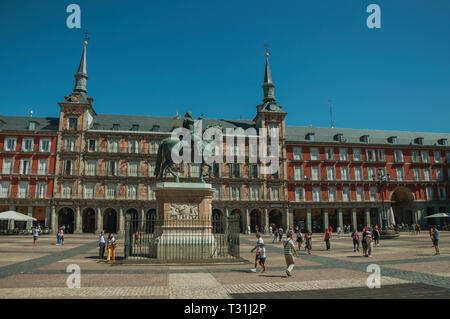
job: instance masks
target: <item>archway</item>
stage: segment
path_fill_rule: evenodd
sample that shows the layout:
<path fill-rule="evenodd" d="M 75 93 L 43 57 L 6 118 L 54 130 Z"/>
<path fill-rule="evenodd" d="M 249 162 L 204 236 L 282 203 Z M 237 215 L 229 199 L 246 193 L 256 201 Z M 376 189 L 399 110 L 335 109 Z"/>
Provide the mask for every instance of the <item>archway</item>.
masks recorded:
<path fill-rule="evenodd" d="M 333 209 L 329 209 L 331 210 L 328 210 L 328 226 L 331 227 L 333 232 L 336 232 L 338 224 L 338 215 L 337 210 Z"/>
<path fill-rule="evenodd" d="M 135 233 L 139 228 L 139 214 L 137 210 L 133 208 L 132 209 L 128 209 L 125 214 L 126 221 L 128 218 L 129 215 L 131 225 L 130 230 L 131 233 Z"/>
<path fill-rule="evenodd" d="M 73 209 L 72 208 L 64 207 L 59 210 L 58 215 L 58 227 L 62 226 L 64 225 L 66 229 L 64 233 L 73 233 L 74 229 L 74 218 L 75 214 Z"/>
<path fill-rule="evenodd" d="M 324 223 L 323 220 L 323 214 L 321 210 L 319 209 L 312 209 L 311 216 L 311 225 L 312 229 L 311 230 L 313 233 L 322 232 Z"/>
<path fill-rule="evenodd" d="M 306 210 L 304 209 L 294 209 L 294 227 L 297 227 L 297 225 L 302 232 L 306 231 L 307 226 L 306 223 L 307 222 L 306 217 Z"/>
<path fill-rule="evenodd" d="M 413 220 L 414 202 L 415 198 L 414 195 L 410 189 L 406 187 L 397 187 L 392 193 L 390 199 L 396 225 L 402 224 L 402 223 L 410 225 L 413 223 L 414 219 Z"/>
<path fill-rule="evenodd" d="M 152 233 L 154 232 L 154 228 L 157 217 L 157 213 L 156 209 L 151 209 L 146 212 L 146 223 L 145 232 L 148 233 Z"/>
<path fill-rule="evenodd" d="M 259 210 L 255 209 L 253 209 L 250 213 L 250 222 L 251 232 L 260 232 L 263 230 L 262 226 L 262 222 L 261 213 Z"/>
<path fill-rule="evenodd" d="M 279 227 L 283 227 L 282 222 L 282 214 L 280 210 L 274 209 L 269 212 L 269 224 L 275 225 L 276 226 L 272 226 L 277 228 Z"/>
<path fill-rule="evenodd" d="M 230 216 L 239 216 L 239 221 L 240 233 L 243 233 L 244 231 L 244 227 L 243 223 L 242 212 L 238 209 L 233 209 L 231 212 Z"/>
<path fill-rule="evenodd" d="M 212 221 L 213 233 L 223 233 L 224 227 L 223 227 L 224 222 L 223 215 L 222 211 L 218 209 L 213 209 L 212 212 Z"/>
<path fill-rule="evenodd" d="M 82 232 L 85 233 L 94 233 L 96 228 L 95 218 L 95 210 L 92 208 L 87 208 L 83 210 L 82 217 Z"/>
<path fill-rule="evenodd" d="M 117 233 L 117 212 L 112 208 L 107 208 L 103 213 L 103 228 L 106 234 L 107 233 Z"/>

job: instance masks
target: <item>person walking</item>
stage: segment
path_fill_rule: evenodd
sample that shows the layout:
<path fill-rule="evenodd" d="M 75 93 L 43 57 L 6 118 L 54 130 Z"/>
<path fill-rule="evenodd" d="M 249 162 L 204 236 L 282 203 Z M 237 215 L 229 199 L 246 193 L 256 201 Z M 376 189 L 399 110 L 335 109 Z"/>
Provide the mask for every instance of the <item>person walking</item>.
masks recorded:
<path fill-rule="evenodd" d="M 358 251 L 359 253 L 359 245 L 360 247 L 359 240 L 359 234 L 357 230 L 358 229 L 354 229 L 353 234 L 352 232 L 351 236 L 353 240 L 354 252 Z"/>
<path fill-rule="evenodd" d="M 116 240 L 111 232 L 108 237 L 107 248 L 108 253 L 107 256 L 107 261 L 105 262 L 109 262 L 111 259 L 112 257 L 112 262 L 115 263 L 115 250 L 117 245 Z"/>
<path fill-rule="evenodd" d="M 377 247 L 379 246 L 380 232 L 378 226 L 379 225 L 375 225 L 373 232 L 374 245 Z"/>
<path fill-rule="evenodd" d="M 266 270 L 265 262 L 266 260 L 266 251 L 264 247 L 264 243 L 262 243 L 258 245 L 257 256 L 258 261 L 259 259 L 259 263 L 263 269 L 262 272 L 263 274 Z"/>
<path fill-rule="evenodd" d="M 251 271 L 256 272 L 257 264 L 259 256 L 257 248 L 258 249 L 261 244 L 264 245 L 264 242 L 262 237 L 261 234 L 258 233 L 256 234 L 257 242 L 255 246 L 251 251 L 252 252 L 256 250 L 257 250 L 256 254 L 255 256 L 254 269 Z"/>
<path fill-rule="evenodd" d="M 434 226 L 433 229 L 432 234 L 433 246 L 435 249 L 435 255 L 440 255 L 439 242 L 439 232 L 436 226 Z"/>
<path fill-rule="evenodd" d="M 279 242 L 281 242 L 283 234 L 283 228 L 280 226 L 278 230 L 279 238 Z"/>
<path fill-rule="evenodd" d="M 362 238 L 361 242 L 363 251 L 363 256 L 366 257 L 367 257 L 367 252 L 368 248 L 367 243 L 365 239 L 365 238 L 369 232 L 368 231 L 366 228 L 364 228 L 362 234 Z"/>
<path fill-rule="evenodd" d="M 272 243 L 275 243 L 276 239 L 277 241 L 278 235 L 278 230 L 275 226 L 273 229 L 273 239 Z"/>
<path fill-rule="evenodd" d="M 308 255 L 311 255 L 312 245 L 312 232 L 310 232 L 312 231 L 308 232 L 306 236 L 305 235 L 306 241 L 305 250 L 309 251 L 308 252 Z"/>
<path fill-rule="evenodd" d="M 269 228 L 269 233 L 273 233 L 272 229 L 272 225 L 270 225 Z"/>
<path fill-rule="evenodd" d="M 337 228 L 337 232 L 338 240 L 340 238 L 341 232 L 342 231 L 340 226 L 338 226 Z"/>
<path fill-rule="evenodd" d="M 55 244 L 59 246 L 61 245 L 62 237 L 63 239 L 62 231 L 62 227 L 59 227 L 59 228 L 56 235 L 57 239 L 57 244 Z"/>
<path fill-rule="evenodd" d="M 35 226 L 32 231 L 33 235 L 33 245 L 36 246 L 36 245 L 40 231 L 41 230 L 37 227 L 39 226 Z"/>
<path fill-rule="evenodd" d="M 100 235 L 99 236 L 99 259 L 102 260 L 104 259 L 104 255 L 106 242 L 105 237 L 104 230 L 102 230 Z"/>
<path fill-rule="evenodd" d="M 297 233 L 297 239 L 296 239 L 298 246 L 298 251 L 300 252 L 301 247 L 303 242 L 303 235 L 301 231 L 301 229 L 299 229 Z"/>
<path fill-rule="evenodd" d="M 372 235 L 369 230 L 366 230 L 365 234 L 364 239 L 363 238 L 366 248 L 366 255 L 364 256 L 372 258 L 372 255 L 371 255 L 373 248 L 373 242 Z M 363 251 L 364 249 L 364 244 L 363 246 Z"/>
<path fill-rule="evenodd" d="M 292 235 L 288 233 L 286 241 L 285 239 L 283 243 L 284 249 L 284 254 L 287 268 L 286 269 L 286 273 L 288 276 L 292 276 L 292 271 L 294 267 L 295 263 L 294 258 L 294 252 L 298 258 L 298 254 L 295 248 L 294 242 L 292 240 Z"/>
<path fill-rule="evenodd" d="M 326 250 L 329 251 L 331 247 L 330 245 L 331 233 L 329 229 L 327 229 L 325 233 L 324 240 L 326 244 Z"/>

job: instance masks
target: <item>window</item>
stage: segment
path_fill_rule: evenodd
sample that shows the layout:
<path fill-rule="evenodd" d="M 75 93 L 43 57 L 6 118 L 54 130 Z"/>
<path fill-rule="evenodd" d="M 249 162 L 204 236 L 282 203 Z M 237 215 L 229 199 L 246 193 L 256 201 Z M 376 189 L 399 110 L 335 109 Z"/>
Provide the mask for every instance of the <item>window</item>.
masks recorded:
<path fill-rule="evenodd" d="M 68 127 L 71 130 L 77 130 L 78 128 L 78 119 L 76 118 L 69 118 Z"/>
<path fill-rule="evenodd" d="M 250 164 L 250 177 L 253 178 L 258 178 L 258 165 L 256 164 Z M 215 165 L 220 165 L 217 163 L 215 163 Z"/>
<path fill-rule="evenodd" d="M 370 193 L 369 191 L 370 197 L 370 201 L 376 201 L 377 199 L 377 188 L 375 187 L 370 187 Z"/>
<path fill-rule="evenodd" d="M 63 165 L 63 170 L 65 175 L 72 175 L 73 171 L 73 165 L 72 160 L 64 160 Z"/>
<path fill-rule="evenodd" d="M 148 185 L 148 199 L 151 200 L 155 200 L 156 198 L 154 190 L 154 185 Z"/>
<path fill-rule="evenodd" d="M 18 189 L 18 197 L 20 198 L 24 198 L 28 197 L 29 193 L 29 182 L 19 182 Z"/>
<path fill-rule="evenodd" d="M 295 190 L 295 201 L 297 202 L 301 202 L 305 201 L 305 191 L 303 187 L 296 187 Z"/>
<path fill-rule="evenodd" d="M 370 143 L 370 139 L 369 135 L 365 135 L 363 136 L 362 136 L 360 140 L 362 140 L 360 141 L 366 144 L 369 144 Z"/>
<path fill-rule="evenodd" d="M 444 187 L 439 187 L 438 190 L 438 194 L 439 200 L 445 200 L 446 198 L 446 191 Z"/>
<path fill-rule="evenodd" d="M 221 168 L 220 163 L 213 163 L 213 176 L 216 177 L 220 177 L 221 175 Z M 255 163 L 254 165 L 250 165 L 251 174 L 255 173 L 257 175 L 253 175 L 253 177 L 258 177 L 257 172 L 257 166 Z"/>
<path fill-rule="evenodd" d="M 357 181 L 361 181 L 362 179 L 362 167 L 354 167 L 354 173 L 356 182 Z"/>
<path fill-rule="evenodd" d="M 423 145 L 424 139 L 423 137 L 419 137 L 414 140 L 416 144 Z"/>
<path fill-rule="evenodd" d="M 20 161 L 19 174 L 30 174 L 31 162 L 31 160 L 29 159 L 21 159 Z"/>
<path fill-rule="evenodd" d="M 328 190 L 328 201 L 333 202 L 335 202 L 337 199 L 336 191 L 336 187 L 329 187 Z"/>
<path fill-rule="evenodd" d="M 127 185 L 127 199 L 137 199 L 137 185 Z"/>
<path fill-rule="evenodd" d="M 397 180 L 399 181 L 403 181 L 404 179 L 404 174 L 403 167 L 398 167 L 396 168 Z"/>
<path fill-rule="evenodd" d="M 345 201 L 350 201 L 350 188 L 348 187 L 343 187 L 342 190 L 342 200 Z"/>
<path fill-rule="evenodd" d="M 418 151 L 414 151 L 414 149 L 411 153 L 412 158 L 412 162 L 415 163 L 421 162 L 420 161 L 419 153 Z"/>
<path fill-rule="evenodd" d="M 251 186 L 250 189 L 250 199 L 253 200 L 259 200 L 260 198 L 260 187 L 258 186 Z"/>
<path fill-rule="evenodd" d="M 340 168 L 341 176 L 341 180 L 349 180 L 349 171 L 348 167 L 342 167 Z"/>
<path fill-rule="evenodd" d="M 116 185 L 110 184 L 108 185 L 106 185 L 106 198 L 109 199 L 115 199 L 116 195 Z"/>
<path fill-rule="evenodd" d="M 446 163 L 450 163 L 450 152 L 446 152 L 446 156 L 445 154 L 446 158 Z"/>
<path fill-rule="evenodd" d="M 331 166 L 328 166 L 327 169 L 327 179 L 329 180 L 333 180 L 337 179 L 335 177 L 335 168 Z"/>
<path fill-rule="evenodd" d="M 94 139 L 89 139 L 88 142 L 88 150 L 89 152 L 93 152 L 97 151 L 97 141 Z"/>
<path fill-rule="evenodd" d="M 65 198 L 71 198 L 72 196 L 72 189 L 73 185 L 68 183 L 62 185 L 62 197 Z"/>
<path fill-rule="evenodd" d="M 317 181 L 320 179 L 320 175 L 319 175 L 320 173 L 319 168 L 318 166 L 315 166 L 311 167 L 312 180 Z"/>
<path fill-rule="evenodd" d="M 313 187 L 312 190 L 312 197 L 313 201 L 318 202 L 321 200 L 321 191 L 320 187 Z"/>
<path fill-rule="evenodd" d="M 137 162 L 130 162 L 127 167 L 128 171 L 127 170 L 128 176 L 138 176 L 139 163 Z"/>
<path fill-rule="evenodd" d="M 427 187 L 426 190 L 426 196 L 427 200 L 432 200 L 434 198 L 433 189 L 432 187 Z"/>
<path fill-rule="evenodd" d="M 436 180 L 439 181 L 444 181 L 444 177 L 443 170 L 442 168 L 437 168 L 435 169 L 436 175 Z"/>
<path fill-rule="evenodd" d="M 364 192 L 363 187 L 357 187 L 356 190 L 356 200 L 359 201 L 363 201 L 364 199 Z"/>
<path fill-rule="evenodd" d="M 108 152 L 116 152 L 114 153 L 118 152 L 119 145 L 119 141 L 117 140 L 109 140 L 108 143 Z"/>
<path fill-rule="evenodd" d="M 232 172 L 232 177 L 240 177 L 240 164 L 231 164 Z"/>
<path fill-rule="evenodd" d="M 112 176 L 116 176 L 117 174 L 117 162 L 113 161 L 108 161 L 107 166 L 107 175 Z"/>
<path fill-rule="evenodd" d="M 376 159 L 375 151 L 371 149 L 367 149 L 369 150 L 366 150 L 366 157 L 367 161 L 373 162 L 377 160 Z"/>
<path fill-rule="evenodd" d="M 334 160 L 334 149 L 332 148 L 325 148 L 326 160 Z"/>
<path fill-rule="evenodd" d="M 17 138 L 15 137 L 6 137 L 5 139 L 4 150 L 7 151 L 14 151 L 16 150 L 16 146 Z"/>
<path fill-rule="evenodd" d="M 154 172 L 156 167 L 156 163 L 154 162 L 149 162 L 148 167 L 149 170 L 148 175 L 152 177 L 153 175 L 154 177 Z"/>
<path fill-rule="evenodd" d="M 3 158 L 2 171 L 3 174 L 12 174 L 13 172 L 13 159 L 11 158 Z"/>
<path fill-rule="evenodd" d="M 273 200 L 280 200 L 280 187 L 271 187 L 270 190 L 270 199 Z"/>
<path fill-rule="evenodd" d="M 132 131 L 138 131 L 139 129 L 139 125 L 135 124 L 133 124 L 132 127 Z"/>
<path fill-rule="evenodd" d="M 150 141 L 150 154 L 157 154 L 158 149 L 159 145 L 159 143 L 155 141 Z"/>
<path fill-rule="evenodd" d="M 347 161 L 348 159 L 348 153 L 347 148 L 340 148 L 339 151 L 340 160 L 343 161 Z"/>
<path fill-rule="evenodd" d="M 302 160 L 302 148 L 300 147 L 294 147 L 293 150 L 293 160 Z"/>
<path fill-rule="evenodd" d="M 139 153 L 139 149 L 140 149 L 139 145 L 139 141 L 137 140 L 129 140 L 128 143 L 128 152 L 131 153 Z"/>
<path fill-rule="evenodd" d="M 319 160 L 319 152 L 318 148 L 310 148 L 310 154 L 311 160 Z"/>
<path fill-rule="evenodd" d="M 239 187 L 233 186 L 232 188 L 231 186 L 232 194 L 232 199 L 235 200 L 240 200 L 241 198 L 241 188 Z"/>
<path fill-rule="evenodd" d="M 393 144 L 398 144 L 398 140 L 397 136 L 390 136 L 392 137 L 388 138 L 388 141 Z"/>
<path fill-rule="evenodd" d="M 32 138 L 23 138 L 22 143 L 22 151 L 27 152 L 31 152 L 33 151 L 34 139 Z"/>
<path fill-rule="evenodd" d="M 0 182 L 0 198 L 6 198 L 10 196 L 10 190 L 11 182 L 7 181 L 4 181 Z"/>
<path fill-rule="evenodd" d="M 190 177 L 199 177 L 200 175 L 200 164 L 192 163 L 190 165 Z"/>
<path fill-rule="evenodd" d="M 427 151 L 421 151 L 422 162 L 425 163 L 429 163 L 429 152 Z"/>
<path fill-rule="evenodd" d="M 75 152 L 76 150 L 76 141 L 78 141 L 74 138 L 67 138 L 66 140 L 65 138 L 64 150 L 68 152 Z"/>
<path fill-rule="evenodd" d="M 40 139 L 39 151 L 42 152 L 50 152 L 51 148 L 51 139 Z"/>
<path fill-rule="evenodd" d="M 384 163 L 385 159 L 385 153 L 384 149 L 378 149 L 377 152 L 378 157 L 378 161 L 383 161 Z"/>
<path fill-rule="evenodd" d="M 269 123 L 269 135 L 270 137 L 274 137 L 279 136 L 279 124 L 277 123 Z"/>
<path fill-rule="evenodd" d="M 394 153 L 394 160 L 395 162 L 402 163 L 403 161 L 403 152 L 400 150 L 395 150 Z"/>
<path fill-rule="evenodd" d="M 160 126 L 158 125 L 153 125 L 152 130 L 152 131 L 157 132 L 159 131 Z"/>
<path fill-rule="evenodd" d="M 32 121 L 30 123 L 29 121 L 29 125 L 28 129 L 31 131 L 34 131 L 36 128 L 36 122 Z"/>
<path fill-rule="evenodd" d="M 88 184 L 84 185 L 84 198 L 91 198 L 91 200 L 94 196 L 94 185 L 92 184 Z"/>
<path fill-rule="evenodd" d="M 353 160 L 356 161 L 361 161 L 361 149 L 353 149 Z"/>
<path fill-rule="evenodd" d="M 306 136 L 306 140 L 311 141 L 315 141 L 315 134 L 313 133 L 308 133 Z"/>
<path fill-rule="evenodd" d="M 441 161 L 441 152 L 439 151 L 434 151 L 434 159 L 435 163 L 440 163 Z"/>
<path fill-rule="evenodd" d="M 120 125 L 118 124 L 113 124 L 112 129 L 112 130 L 117 131 L 119 130 Z"/>
<path fill-rule="evenodd" d="M 337 134 L 334 136 L 334 140 L 339 141 L 337 142 L 342 143 L 344 141 L 343 136 L 343 134 Z"/>
<path fill-rule="evenodd" d="M 36 194 L 35 194 L 37 198 L 45 198 L 46 196 L 46 194 L 47 184 L 43 182 L 40 182 L 36 184 Z"/>
<path fill-rule="evenodd" d="M 415 168 L 413 169 L 414 175 L 414 180 L 416 181 L 420 181 L 421 179 L 421 169 L 419 168 Z"/>
<path fill-rule="evenodd" d="M 258 155 L 258 145 L 253 143 L 249 143 L 249 156 L 252 157 L 257 157 Z M 213 150 L 213 155 L 219 155 L 220 150 L 220 146 L 217 145 Z"/>
<path fill-rule="evenodd" d="M 95 130 L 99 130 L 100 126 L 99 123 L 94 123 L 93 126 L 94 131 Z"/>
<path fill-rule="evenodd" d="M 86 170 L 86 175 L 91 176 L 95 176 L 96 174 L 96 161 L 87 161 Z"/>
<path fill-rule="evenodd" d="M 431 181 L 431 172 L 430 168 L 424 168 L 423 170 L 424 176 L 424 180 L 427 181 Z"/>
<path fill-rule="evenodd" d="M 367 170 L 368 176 L 368 180 L 372 180 L 372 181 L 376 180 L 376 168 L 374 167 L 368 167 Z"/>
<path fill-rule="evenodd" d="M 297 180 L 302 180 L 303 172 L 302 166 L 294 166 L 294 179 Z"/>
<path fill-rule="evenodd" d="M 47 175 L 48 173 L 48 159 L 39 159 L 38 162 L 38 174 L 41 175 Z"/>

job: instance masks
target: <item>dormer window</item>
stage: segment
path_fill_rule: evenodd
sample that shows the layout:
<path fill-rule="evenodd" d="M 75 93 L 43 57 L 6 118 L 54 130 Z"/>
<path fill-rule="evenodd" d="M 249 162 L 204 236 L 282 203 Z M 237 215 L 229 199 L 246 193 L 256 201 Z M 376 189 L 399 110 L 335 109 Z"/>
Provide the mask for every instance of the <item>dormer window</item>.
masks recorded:
<path fill-rule="evenodd" d="M 416 144 L 423 145 L 424 138 L 423 137 L 419 137 L 414 140 L 414 141 Z"/>
<path fill-rule="evenodd" d="M 398 144 L 398 140 L 397 136 L 392 136 L 388 138 L 388 142 L 392 144 Z"/>
<path fill-rule="evenodd" d="M 139 129 L 139 125 L 135 124 L 133 124 L 132 127 L 132 131 L 138 131 Z"/>
<path fill-rule="evenodd" d="M 78 119 L 76 118 L 69 118 L 68 126 L 70 130 L 77 130 L 78 126 Z"/>
<path fill-rule="evenodd" d="M 310 141 L 314 141 L 315 139 L 315 133 L 308 133 L 306 136 L 306 140 Z"/>
<path fill-rule="evenodd" d="M 371 136 L 367 135 L 365 135 L 361 136 L 361 140 L 360 138 L 361 142 L 362 142 L 366 144 L 369 144 L 370 139 L 368 138 Z"/>
<path fill-rule="evenodd" d="M 95 123 L 94 122 L 93 127 L 94 130 L 98 130 L 99 128 L 99 123 Z"/>
<path fill-rule="evenodd" d="M 115 131 L 118 131 L 120 126 L 119 124 L 113 124 L 113 125 L 112 129 Z"/>
<path fill-rule="evenodd" d="M 159 131 L 160 126 L 158 125 L 153 125 L 152 130 L 152 131 L 157 132 Z"/>
<path fill-rule="evenodd" d="M 334 140 L 337 141 L 339 142 L 337 143 L 342 143 L 344 141 L 343 136 L 343 134 L 337 134 L 334 136 Z"/>
<path fill-rule="evenodd" d="M 439 139 L 438 142 L 439 145 L 447 146 L 448 144 L 448 140 L 444 138 L 443 139 Z"/>
<path fill-rule="evenodd" d="M 32 121 L 30 123 L 29 121 L 29 125 L 28 129 L 31 131 L 34 131 L 36 128 L 36 122 Z"/>

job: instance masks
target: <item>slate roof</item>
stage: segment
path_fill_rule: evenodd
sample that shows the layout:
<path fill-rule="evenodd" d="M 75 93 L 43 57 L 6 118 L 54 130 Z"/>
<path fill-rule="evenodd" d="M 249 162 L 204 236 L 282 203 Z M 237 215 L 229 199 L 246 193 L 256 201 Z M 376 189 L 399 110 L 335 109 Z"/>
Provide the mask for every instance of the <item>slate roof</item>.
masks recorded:
<path fill-rule="evenodd" d="M 307 138 L 307 134 L 314 133 L 314 142 L 331 143 L 338 143 L 336 136 L 342 133 L 343 143 L 352 144 L 357 144 L 366 145 L 361 139 L 363 135 L 369 135 L 369 144 L 382 145 L 403 145 L 426 146 L 445 146 L 438 143 L 438 141 L 442 139 L 447 139 L 447 147 L 450 142 L 450 133 L 433 133 L 415 132 L 399 131 L 377 130 L 352 129 L 340 128 L 328 128 L 309 126 L 304 127 L 290 126 L 286 126 L 287 142 L 310 142 Z M 397 137 L 397 143 L 395 144 L 390 143 L 388 139 L 393 136 Z M 423 144 L 421 145 L 416 143 L 416 138 L 423 138 Z"/>
<path fill-rule="evenodd" d="M 36 117 L 4 116 L 0 116 L 0 132 L 7 131 L 18 131 L 41 132 L 57 132 L 59 127 L 59 118 L 45 117 Z M 29 123 L 33 121 L 36 123 L 35 130 L 31 131 L 29 129 Z"/>

